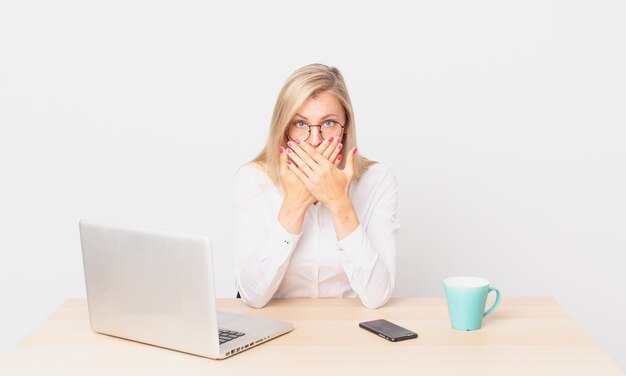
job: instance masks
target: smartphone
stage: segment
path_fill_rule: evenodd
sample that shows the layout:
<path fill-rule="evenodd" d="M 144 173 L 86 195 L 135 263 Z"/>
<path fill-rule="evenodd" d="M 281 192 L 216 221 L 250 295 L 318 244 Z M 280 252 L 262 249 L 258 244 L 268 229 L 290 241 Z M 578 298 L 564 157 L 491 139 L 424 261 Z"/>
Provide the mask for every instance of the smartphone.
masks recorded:
<path fill-rule="evenodd" d="M 394 342 L 416 338 L 418 337 L 417 333 L 409 330 L 383 319 L 359 323 L 360 327 L 390 341 Z"/>

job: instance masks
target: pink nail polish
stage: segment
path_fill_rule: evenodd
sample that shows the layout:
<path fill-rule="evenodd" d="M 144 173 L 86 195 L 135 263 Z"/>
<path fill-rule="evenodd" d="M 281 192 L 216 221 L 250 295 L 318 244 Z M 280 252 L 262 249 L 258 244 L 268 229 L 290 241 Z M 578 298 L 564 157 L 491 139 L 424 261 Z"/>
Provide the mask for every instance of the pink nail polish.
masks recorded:
<path fill-rule="evenodd" d="M 358 148 L 355 147 L 354 152 L 353 150 L 353 154 L 357 154 L 356 153 L 358 149 Z"/>
<path fill-rule="evenodd" d="M 328 142 L 331 143 L 333 141 L 333 137 L 332 136 L 328 138 Z"/>
<path fill-rule="evenodd" d="M 340 161 L 341 161 L 342 157 L 341 153 L 340 155 L 337 156 L 337 160 Z"/>
<path fill-rule="evenodd" d="M 291 141 L 289 141 L 287 142 L 288 146 L 292 147 L 293 145 Z"/>
<path fill-rule="evenodd" d="M 286 148 L 286 150 L 289 155 L 292 151 L 292 150 L 288 148 L 287 150 Z"/>
<path fill-rule="evenodd" d="M 289 165 L 291 165 L 291 161 L 289 159 L 285 162 Z"/>
<path fill-rule="evenodd" d="M 297 139 L 295 140 L 296 144 L 300 144 L 300 140 Z"/>
<path fill-rule="evenodd" d="M 281 146 L 279 146 L 279 152 L 282 154 L 284 152 L 284 148 Z"/>
<path fill-rule="evenodd" d="M 343 145 L 340 143 L 337 145 L 337 149 L 340 150 L 341 150 L 341 149 Z"/>

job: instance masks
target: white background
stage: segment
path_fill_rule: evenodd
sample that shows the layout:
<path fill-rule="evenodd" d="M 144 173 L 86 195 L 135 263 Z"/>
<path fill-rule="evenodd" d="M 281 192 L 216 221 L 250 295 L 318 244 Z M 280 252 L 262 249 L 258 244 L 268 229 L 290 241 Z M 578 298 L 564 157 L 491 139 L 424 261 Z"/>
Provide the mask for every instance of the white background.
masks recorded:
<path fill-rule="evenodd" d="M 398 253 L 397 296 L 442 296 L 442 279 L 457 274 L 485 276 L 507 296 L 554 296 L 618 364 L 626 370 L 626 276 L 623 272 L 626 248 L 626 110 L 626 7 L 622 1 L 481 1 L 383 2 L 245 2 L 63 1 L 0 1 L 0 353 L 5 352 L 68 297 L 85 297 L 77 222 L 82 217 L 210 235 L 214 241 L 218 296 L 234 297 L 232 187 L 236 168 L 256 155 L 264 144 L 274 101 L 285 79 L 298 67 L 315 61 L 336 66 L 344 73 L 356 112 L 360 152 L 393 168 L 399 180 L 401 232 Z"/>

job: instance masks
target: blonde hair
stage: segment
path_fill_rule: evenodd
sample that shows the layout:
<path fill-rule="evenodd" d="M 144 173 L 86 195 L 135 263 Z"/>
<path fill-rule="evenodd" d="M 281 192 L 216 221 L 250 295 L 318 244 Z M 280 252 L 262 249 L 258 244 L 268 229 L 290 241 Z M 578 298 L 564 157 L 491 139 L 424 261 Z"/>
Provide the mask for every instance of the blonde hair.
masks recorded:
<path fill-rule="evenodd" d="M 356 144 L 356 134 L 353 109 L 351 102 L 343 77 L 337 68 L 319 64 L 309 64 L 295 71 L 287 80 L 283 86 L 277 98 L 272 117 L 268 138 L 264 148 L 250 163 L 256 164 L 262 167 L 277 186 L 280 182 L 279 176 L 280 168 L 280 159 L 278 150 L 279 146 L 287 144 L 287 130 L 291 120 L 306 100 L 322 92 L 329 92 L 335 96 L 344 108 L 346 117 L 344 129 L 342 154 L 351 150 Z M 354 178 L 359 179 L 364 172 L 372 165 L 376 163 L 362 156 L 357 152 L 354 158 Z M 342 160 L 338 167 L 343 170 L 347 157 Z"/>

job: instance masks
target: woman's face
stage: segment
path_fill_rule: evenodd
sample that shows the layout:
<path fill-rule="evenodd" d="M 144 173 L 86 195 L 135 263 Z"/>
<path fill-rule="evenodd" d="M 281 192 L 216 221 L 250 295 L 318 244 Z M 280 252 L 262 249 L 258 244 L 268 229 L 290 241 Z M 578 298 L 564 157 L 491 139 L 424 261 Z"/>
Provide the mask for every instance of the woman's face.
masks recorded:
<path fill-rule="evenodd" d="M 290 123 L 288 131 L 290 139 L 302 141 L 306 138 L 306 142 L 312 146 L 316 147 L 329 137 L 341 137 L 343 133 L 343 129 L 341 125 L 345 125 L 345 110 L 337 98 L 330 91 L 325 91 L 308 98 L 298 110 Z M 306 131 L 308 125 L 309 132 Z"/>

